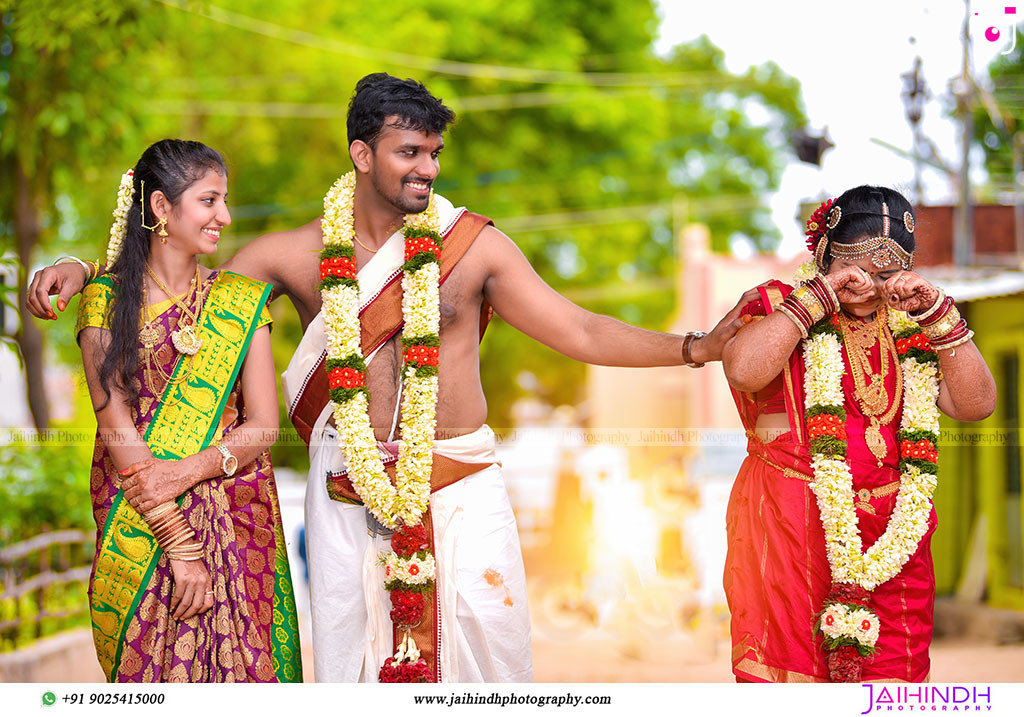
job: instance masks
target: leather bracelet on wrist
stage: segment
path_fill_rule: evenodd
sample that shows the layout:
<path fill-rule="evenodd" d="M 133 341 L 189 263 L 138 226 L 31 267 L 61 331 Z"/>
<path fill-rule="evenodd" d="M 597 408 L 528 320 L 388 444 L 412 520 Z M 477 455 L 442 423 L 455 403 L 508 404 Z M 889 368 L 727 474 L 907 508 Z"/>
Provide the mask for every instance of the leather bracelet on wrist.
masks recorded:
<path fill-rule="evenodd" d="M 689 332 L 684 335 L 683 341 L 681 347 L 681 354 L 683 362 L 689 367 L 694 368 L 704 367 L 705 363 L 698 363 L 694 362 L 691 354 L 692 344 L 694 340 L 705 337 L 706 332 Z"/>

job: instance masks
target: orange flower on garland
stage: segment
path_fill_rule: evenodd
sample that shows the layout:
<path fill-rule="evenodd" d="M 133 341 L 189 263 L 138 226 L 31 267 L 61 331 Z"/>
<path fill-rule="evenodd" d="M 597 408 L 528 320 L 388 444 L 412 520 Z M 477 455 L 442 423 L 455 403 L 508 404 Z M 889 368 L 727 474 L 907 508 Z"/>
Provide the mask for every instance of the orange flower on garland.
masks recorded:
<path fill-rule="evenodd" d="M 320 263 L 320 277 L 322 281 L 328 277 L 333 277 L 354 279 L 356 276 L 356 268 L 354 257 L 337 256 L 322 259 Z"/>
<path fill-rule="evenodd" d="M 343 388 L 348 389 L 357 388 L 365 386 L 365 374 L 355 369 L 347 368 L 336 368 L 329 371 L 329 382 L 330 388 Z"/>
<path fill-rule="evenodd" d="M 911 349 L 918 349 L 924 351 L 933 351 L 930 343 L 923 333 L 918 332 L 908 337 L 896 339 L 896 348 L 899 355 L 904 355 Z"/>
<path fill-rule="evenodd" d="M 404 362 L 422 365 L 438 366 L 439 358 L 439 347 L 418 345 L 413 345 L 406 348 L 403 356 Z"/>
<path fill-rule="evenodd" d="M 937 450 L 933 442 L 927 439 L 922 439 L 915 442 L 908 440 L 901 441 L 900 450 L 901 458 L 916 458 L 928 461 L 932 463 L 937 463 Z"/>
<path fill-rule="evenodd" d="M 845 441 L 847 437 L 844 420 L 834 414 L 822 413 L 812 417 L 808 421 L 808 429 L 810 440 L 823 436 L 830 436 Z"/>
<path fill-rule="evenodd" d="M 415 237 L 413 238 L 407 238 L 405 242 L 405 261 L 408 261 L 421 252 L 429 252 L 440 258 L 440 249 L 431 237 Z"/>

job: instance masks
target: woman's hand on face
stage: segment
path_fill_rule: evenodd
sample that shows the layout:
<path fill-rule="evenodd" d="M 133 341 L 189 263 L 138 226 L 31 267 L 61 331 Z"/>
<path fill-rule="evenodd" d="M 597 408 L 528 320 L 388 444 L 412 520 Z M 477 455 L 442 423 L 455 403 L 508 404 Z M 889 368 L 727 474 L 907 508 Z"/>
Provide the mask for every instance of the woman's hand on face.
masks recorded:
<path fill-rule="evenodd" d="M 855 304 L 867 302 L 877 298 L 876 288 L 870 276 L 859 267 L 851 265 L 829 272 L 825 277 L 841 303 L 848 304 Z"/>
<path fill-rule="evenodd" d="M 922 277 L 910 271 L 901 271 L 887 280 L 884 285 L 882 290 L 890 308 L 901 311 L 916 313 L 923 312 L 934 305 L 939 295 L 939 290 Z"/>
<path fill-rule="evenodd" d="M 141 515 L 164 503 L 175 499 L 190 487 L 180 461 L 151 458 L 131 465 L 122 472 L 123 478 L 122 485 L 126 499 Z"/>
<path fill-rule="evenodd" d="M 171 559 L 170 564 L 173 577 L 174 585 L 170 606 L 173 616 L 178 620 L 187 619 L 203 613 L 212 608 L 214 601 L 211 579 L 208 570 L 201 560 L 184 561 Z"/>

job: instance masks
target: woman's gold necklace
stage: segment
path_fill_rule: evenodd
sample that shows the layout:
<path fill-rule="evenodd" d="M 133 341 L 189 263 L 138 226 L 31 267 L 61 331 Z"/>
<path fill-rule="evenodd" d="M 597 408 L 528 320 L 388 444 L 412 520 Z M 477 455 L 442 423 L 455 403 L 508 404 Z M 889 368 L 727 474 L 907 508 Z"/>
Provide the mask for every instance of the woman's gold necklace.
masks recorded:
<path fill-rule="evenodd" d="M 175 378 L 164 370 L 153 349 L 156 344 L 162 340 L 162 331 L 152 325 L 148 294 L 145 282 L 143 282 L 143 310 L 145 314 L 145 322 L 138 336 L 143 345 L 144 375 L 147 387 L 154 397 L 160 398 L 161 389 L 154 374 L 158 374 L 163 383 L 163 388 L 168 384 L 178 385 L 185 383 L 191 378 L 195 355 L 179 351 L 188 357 L 188 362 L 180 376 Z M 197 306 L 201 305 L 204 292 L 200 289 L 201 281 L 198 266 L 196 276 L 191 282 L 185 303 L 171 293 L 153 273 L 147 264 L 146 269 L 160 287 L 182 311 L 179 321 L 187 315 L 194 323 L 198 312 L 191 309 L 188 305 Z M 180 400 L 167 399 L 165 403 L 169 406 L 176 405 Z M 172 343 L 179 348 L 172 333 Z"/>
<path fill-rule="evenodd" d="M 865 433 L 865 441 L 880 468 L 889 452 L 880 427 L 889 425 L 895 417 L 901 401 L 903 390 L 903 378 L 891 333 L 887 331 L 887 308 L 882 306 L 876 314 L 874 323 L 877 327 L 877 334 L 866 326 L 840 313 L 840 326 L 850 362 L 856 398 L 865 416 L 869 418 L 870 424 Z M 885 385 L 890 356 L 894 359 L 896 382 L 895 392 L 891 404 Z M 877 342 L 880 349 L 880 372 L 872 372 L 870 364 L 870 351 Z M 866 378 L 871 380 L 870 386 L 866 382 Z"/>
<path fill-rule="evenodd" d="M 178 328 L 171 335 L 174 346 L 180 353 L 192 356 L 198 352 L 202 345 L 202 340 L 196 336 L 195 329 L 198 322 L 197 314 L 193 312 L 186 303 L 177 298 L 152 270 L 147 263 L 145 267 L 147 272 L 157 285 L 182 311 L 182 315 L 179 319 Z M 201 281 L 200 269 L 197 263 L 195 276 L 190 285 L 188 296 L 190 301 Z"/>

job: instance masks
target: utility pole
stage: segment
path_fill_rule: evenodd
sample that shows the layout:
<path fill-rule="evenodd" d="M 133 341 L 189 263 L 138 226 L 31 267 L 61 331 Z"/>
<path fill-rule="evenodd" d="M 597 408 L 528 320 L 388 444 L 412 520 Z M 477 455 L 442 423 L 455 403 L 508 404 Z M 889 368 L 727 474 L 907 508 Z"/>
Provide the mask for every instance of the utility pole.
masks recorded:
<path fill-rule="evenodd" d="M 920 205 L 923 201 L 922 172 L 922 159 L 923 139 L 920 125 L 923 115 L 924 106 L 929 94 L 921 72 L 922 64 L 921 56 L 917 56 L 914 61 L 913 70 L 901 75 L 904 81 L 904 88 L 901 94 L 905 107 L 905 115 L 911 127 L 913 136 L 912 153 L 914 169 L 914 202 Z"/>
<path fill-rule="evenodd" d="M 973 208 L 971 202 L 969 172 L 970 168 L 969 157 L 973 132 L 973 117 L 971 111 L 973 92 L 973 80 L 970 73 L 970 41 L 969 20 L 971 16 L 970 9 L 970 0 L 964 0 L 965 10 L 962 32 L 962 40 L 963 54 L 961 75 L 953 81 L 953 91 L 956 99 L 957 111 L 961 124 L 961 154 L 960 173 L 958 186 L 957 219 L 953 251 L 954 265 L 963 266 L 973 263 L 974 253 L 973 228 Z"/>

